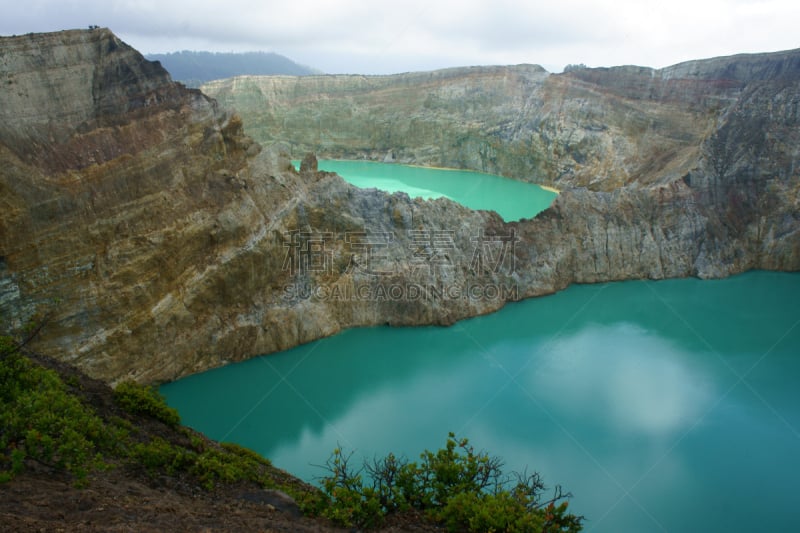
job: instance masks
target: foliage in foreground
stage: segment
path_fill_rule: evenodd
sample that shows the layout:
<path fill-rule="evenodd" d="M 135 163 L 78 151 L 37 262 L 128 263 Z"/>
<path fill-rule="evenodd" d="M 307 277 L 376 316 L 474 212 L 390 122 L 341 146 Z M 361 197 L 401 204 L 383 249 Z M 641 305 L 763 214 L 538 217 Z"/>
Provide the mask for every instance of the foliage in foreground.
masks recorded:
<path fill-rule="evenodd" d="M 172 427 L 177 427 L 180 423 L 180 418 L 178 412 L 166 404 L 163 398 L 154 388 L 141 385 L 132 381 L 125 381 L 116 386 L 114 393 L 115 399 L 121 407 L 130 413 L 134 413 L 146 415 L 161 421 Z"/>
<path fill-rule="evenodd" d="M 74 475 L 79 485 L 91 469 L 104 466 L 103 454 L 113 453 L 119 433 L 113 428 L 107 428 L 104 422 L 74 396 L 69 394 L 66 386 L 57 373 L 34 364 L 20 353 L 10 337 L 0 337 L 0 451 L 0 481 L 7 481 L 24 469 L 26 460 L 30 460 L 64 470 Z"/>
<path fill-rule="evenodd" d="M 429 518 L 453 531 L 538 532 L 576 532 L 581 530 L 583 518 L 567 512 L 567 494 L 562 494 L 558 486 L 551 499 L 542 500 L 545 488 L 538 474 L 503 474 L 501 461 L 482 452 L 476 452 L 466 439 L 459 439 L 451 432 L 444 448 L 434 452 L 426 451 L 421 454 L 419 462 L 410 462 L 390 454 L 383 458 L 364 463 L 360 469 L 354 469 L 351 463 L 352 455 L 336 448 L 324 466 L 329 475 L 321 478 L 323 489 L 331 501 L 324 515 L 345 526 L 378 527 L 389 514 L 413 509 L 425 513 Z"/>
<path fill-rule="evenodd" d="M 306 513 L 323 515 L 343 525 L 365 527 L 379 526 L 387 515 L 413 510 L 452 530 L 526 532 L 573 532 L 581 530 L 582 518 L 568 513 L 566 497 L 557 489 L 552 498 L 542 501 L 544 487 L 538 475 L 503 475 L 500 460 L 475 452 L 466 439 L 458 439 L 451 433 L 444 448 L 435 452 L 425 451 L 415 463 L 389 455 L 353 470 L 349 456 L 337 448 L 324 466 L 330 474 L 321 480 L 325 495 L 291 479 L 258 454 L 234 444 L 218 444 L 179 426 L 178 415 L 155 389 L 125 382 L 113 394 L 114 409 L 100 413 L 81 393 L 81 380 L 70 374 L 64 380 L 58 372 L 44 368 L 24 355 L 11 337 L 0 337 L 0 483 L 9 481 L 34 462 L 68 473 L 79 487 L 87 485 L 92 471 L 108 468 L 124 468 L 145 473 L 158 483 L 166 476 L 190 478 L 208 490 L 225 483 L 252 482 L 264 488 L 279 488 L 290 494 Z"/>
<path fill-rule="evenodd" d="M 113 393 L 114 403 L 119 409 L 117 415 L 103 417 L 73 390 L 81 387 L 76 377 L 70 375 L 65 382 L 57 372 L 40 366 L 24 355 L 11 337 L 0 337 L 0 482 L 7 482 L 25 470 L 32 461 L 70 474 L 77 486 L 88 485 L 89 474 L 98 469 L 120 467 L 143 472 L 154 480 L 162 476 L 188 476 L 209 491 L 221 483 L 252 482 L 264 488 L 279 488 L 293 496 L 301 507 L 309 510 L 318 508 L 320 499 L 316 492 L 303 488 L 296 489 L 283 473 L 273 468 L 268 460 L 249 450 L 234 444 L 217 444 L 179 426 L 179 416 L 155 389 L 128 382 L 120 384 Z M 135 423 L 143 418 L 158 421 L 164 424 L 158 434 L 147 433 Z"/>

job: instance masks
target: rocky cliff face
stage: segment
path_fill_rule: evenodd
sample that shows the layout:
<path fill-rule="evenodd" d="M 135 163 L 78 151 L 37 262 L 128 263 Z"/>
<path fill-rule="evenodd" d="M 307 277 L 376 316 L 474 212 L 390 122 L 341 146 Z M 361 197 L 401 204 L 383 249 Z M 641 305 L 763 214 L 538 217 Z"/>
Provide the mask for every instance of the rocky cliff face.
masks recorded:
<path fill-rule="evenodd" d="M 697 157 L 699 144 L 713 126 L 713 114 L 698 101 L 706 98 L 700 90 L 683 101 L 648 96 L 656 90 L 667 93 L 683 82 L 657 84 L 650 69 L 619 69 L 611 73 L 582 72 L 571 75 L 551 75 L 539 67 L 524 65 L 513 67 L 483 67 L 391 76 L 241 77 L 209 83 L 202 89 L 225 105 L 235 108 L 245 117 L 246 132 L 262 143 L 284 142 L 296 158 L 310 150 L 331 158 L 362 158 L 477 170 L 560 187 L 581 186 L 611 190 L 633 180 L 668 181 L 684 174 Z M 726 100 L 729 93 L 719 90 L 715 98 Z M 645 98 L 628 98 L 630 91 Z"/>
<path fill-rule="evenodd" d="M 685 275 L 718 276 L 751 268 L 797 269 L 798 100 L 800 96 L 800 50 L 693 61 L 658 70 L 642 67 L 579 69 L 553 76 L 537 66 L 482 67 L 390 76 L 242 77 L 209 83 L 204 90 L 245 116 L 246 131 L 261 143 L 279 143 L 296 156 L 311 149 L 326 157 L 363 158 L 473 169 L 555 186 L 565 191 L 553 209 L 564 212 L 564 226 L 552 234 L 550 243 L 571 243 L 564 255 L 569 258 L 569 279 L 594 280 Z"/>
<path fill-rule="evenodd" d="M 202 90 L 245 116 L 246 132 L 262 143 L 284 142 L 296 159 L 311 150 L 330 158 L 362 158 L 471 169 L 562 187 L 585 186 L 595 190 L 612 190 L 631 182 L 666 184 L 694 169 L 702 156 L 702 143 L 713 133 L 726 109 L 738 102 L 744 88 L 760 83 L 787 83 L 798 78 L 800 54 L 796 51 L 771 54 L 748 55 L 689 62 L 660 70 L 641 67 L 581 69 L 554 76 L 536 66 L 478 67 L 385 76 L 240 77 L 208 83 Z"/>
<path fill-rule="evenodd" d="M 105 29 L 7 38 L 0 39 L 0 112 L 3 116 L 0 132 L 0 202 L 0 308 L 6 326 L 17 327 L 33 317 L 40 320 L 49 315 L 40 349 L 70 357 L 99 377 L 117 377 L 140 364 L 135 359 L 153 347 L 135 333 L 152 319 L 151 306 L 177 288 L 177 278 L 212 261 L 215 234 L 234 239 L 238 236 L 225 233 L 218 220 L 240 187 L 235 174 L 245 166 L 247 151 L 258 151 L 241 133 L 241 122 L 217 109 L 215 103 L 197 91 L 189 91 L 171 82 L 168 74 L 156 64 L 151 64 Z M 117 363 L 127 353 L 128 363 Z"/>
<path fill-rule="evenodd" d="M 90 30 L 0 39 L 0 315 L 5 329 L 18 329 L 31 319 L 45 323 L 35 348 L 74 362 L 93 376 L 112 381 L 128 376 L 145 382 L 172 379 L 230 361 L 283 349 L 359 324 L 443 324 L 500 308 L 506 301 L 553 292 L 573 283 L 648 277 L 719 276 L 752 268 L 799 269 L 800 260 L 797 158 L 799 94 L 794 53 L 770 61 L 758 79 L 706 79 L 702 63 L 691 71 L 628 69 L 619 74 L 588 70 L 555 77 L 536 67 L 461 69 L 396 77 L 339 77 L 235 79 L 215 93 L 224 101 L 235 97 L 249 131 L 269 145 L 263 150 L 242 132 L 243 122 L 200 93 L 172 83 L 161 66 L 148 62 L 106 30 Z M 472 211 L 444 199 L 424 201 L 353 188 L 335 175 L 317 171 L 312 157 L 296 173 L 289 164 L 286 146 L 299 151 L 313 148 L 330 155 L 369 155 L 491 170 L 565 188 L 551 208 L 534 219 L 505 224 L 495 213 Z M 266 108 L 265 119 L 240 103 L 249 99 Z"/>

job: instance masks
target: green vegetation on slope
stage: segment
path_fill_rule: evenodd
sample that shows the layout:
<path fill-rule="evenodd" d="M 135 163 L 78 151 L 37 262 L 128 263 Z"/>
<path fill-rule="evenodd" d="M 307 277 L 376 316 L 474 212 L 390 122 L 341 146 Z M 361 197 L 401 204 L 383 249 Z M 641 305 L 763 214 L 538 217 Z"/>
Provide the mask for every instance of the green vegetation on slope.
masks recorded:
<path fill-rule="evenodd" d="M 74 475 L 78 483 L 82 483 L 90 469 L 105 466 L 104 456 L 117 455 L 117 446 L 122 440 L 126 432 L 117 425 L 107 425 L 73 395 L 69 394 L 67 387 L 55 372 L 44 369 L 20 354 L 12 340 L 7 337 L 0 337 L 0 437 L 0 480 L 7 481 L 24 469 L 26 462 L 35 461 L 66 470 Z"/>
<path fill-rule="evenodd" d="M 347 526 L 379 527 L 387 515 L 412 509 L 423 512 L 428 518 L 452 531 L 555 532 L 576 532 L 581 530 L 583 518 L 567 512 L 566 497 L 557 486 L 552 499 L 542 500 L 545 488 L 538 474 L 503 474 L 502 461 L 483 452 L 476 452 L 467 440 L 450 433 L 443 449 L 433 452 L 427 450 L 420 455 L 420 462 L 410 462 L 390 454 L 382 459 L 376 459 L 355 470 L 351 464 L 352 453 L 347 454 L 337 447 L 324 466 L 330 474 L 322 479 L 323 488 L 330 498 L 330 504 L 323 513 L 335 521 Z"/>
<path fill-rule="evenodd" d="M 482 452 L 476 453 L 466 439 L 458 439 L 451 433 L 444 448 L 435 452 L 425 451 L 417 464 L 390 455 L 354 471 L 347 455 L 337 448 L 325 464 L 329 475 L 322 479 L 322 492 L 273 467 L 269 460 L 235 444 L 218 444 L 181 425 L 178 413 L 167 405 L 155 388 L 123 381 L 114 391 L 66 366 L 34 354 L 25 354 L 11 337 L 0 337 L 0 483 L 7 483 L 33 465 L 68 474 L 77 487 L 91 484 L 92 472 L 117 468 L 160 484 L 168 477 L 209 491 L 246 482 L 265 489 L 280 489 L 293 497 L 304 513 L 325 517 L 344 526 L 381 527 L 388 516 L 410 514 L 453 531 L 570 532 L 580 531 L 583 518 L 570 514 L 559 489 L 550 500 L 541 500 L 544 487 L 537 475 L 504 476 L 501 461 Z"/>
<path fill-rule="evenodd" d="M 186 478 L 190 482 L 211 490 L 219 483 L 251 482 L 263 488 L 278 488 L 290 494 L 303 506 L 314 509 L 321 498 L 319 491 L 288 479 L 285 473 L 273 467 L 268 460 L 235 444 L 219 444 L 180 426 L 178 413 L 167 405 L 155 389 L 128 382 L 119 384 L 108 402 L 97 390 L 87 390 L 93 384 L 72 374 L 64 379 L 54 370 L 45 368 L 22 353 L 12 338 L 0 336 L 0 481 L 9 482 L 29 465 L 36 463 L 71 474 L 76 485 L 85 486 L 89 481 L 89 475 L 94 469 L 121 468 L 153 478 L 164 475 Z"/>

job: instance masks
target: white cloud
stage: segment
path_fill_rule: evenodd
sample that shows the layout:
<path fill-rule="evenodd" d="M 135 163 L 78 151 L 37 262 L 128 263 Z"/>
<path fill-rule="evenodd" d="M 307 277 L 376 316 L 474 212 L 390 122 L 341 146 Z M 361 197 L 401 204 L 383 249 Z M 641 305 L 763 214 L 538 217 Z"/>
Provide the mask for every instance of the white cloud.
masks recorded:
<path fill-rule="evenodd" d="M 631 64 L 661 67 L 685 60 L 744 52 L 772 51 L 799 47 L 795 26 L 800 17 L 800 3 L 786 0 L 731 0 L 689 1 L 619 0 L 612 2 L 585 0 L 540 1 L 510 0 L 415 0 L 387 3 L 358 0 L 324 1 L 320 0 L 266 1 L 245 0 L 213 1 L 108 0 L 102 3 L 86 0 L 32 0 L 15 10 L 7 10 L 0 22 L 1 34 L 14 34 L 98 25 L 107 26 L 144 53 L 192 49 L 223 51 L 264 50 L 277 52 L 329 72 L 385 73 L 474 64 L 538 63 L 557 71 L 567 63 L 585 63 L 593 66 Z"/>

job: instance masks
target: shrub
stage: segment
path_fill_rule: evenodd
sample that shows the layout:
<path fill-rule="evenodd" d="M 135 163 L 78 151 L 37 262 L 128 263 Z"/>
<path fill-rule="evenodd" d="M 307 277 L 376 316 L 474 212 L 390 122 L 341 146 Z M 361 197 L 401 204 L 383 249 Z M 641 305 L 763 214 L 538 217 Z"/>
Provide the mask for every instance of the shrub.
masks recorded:
<path fill-rule="evenodd" d="M 177 427 L 180 423 L 180 417 L 178 413 L 175 409 L 168 406 L 163 396 L 153 387 L 140 385 L 132 381 L 126 381 L 117 385 L 114 391 L 114 395 L 117 402 L 122 408 L 132 414 L 142 414 L 159 420 L 171 427 Z"/>
<path fill-rule="evenodd" d="M 144 467 L 150 475 L 163 474 L 171 476 L 180 473 L 188 473 L 197 479 L 205 489 L 212 490 L 218 482 L 230 483 L 240 481 L 253 481 L 264 487 L 272 484 L 267 469 L 271 464 L 268 460 L 245 448 L 234 444 L 224 444 L 219 448 L 208 446 L 198 437 L 191 437 L 191 449 L 171 443 L 158 436 L 148 442 L 135 444 L 128 453 L 128 458 L 134 466 Z"/>
<path fill-rule="evenodd" d="M 344 454 L 338 446 L 325 464 L 331 475 L 322 479 L 323 490 L 330 498 L 330 505 L 324 510 L 323 515 L 335 522 L 346 526 L 379 527 L 388 508 L 394 507 L 394 503 L 378 490 L 373 487 L 364 486 L 360 470 L 356 472 L 351 471 L 350 462 L 353 454 Z M 391 491 L 392 487 L 386 487 Z"/>
<path fill-rule="evenodd" d="M 185 470 L 194 463 L 194 453 L 173 445 L 164 439 L 159 437 L 155 437 L 148 442 L 135 444 L 129 452 L 129 458 L 152 474 L 159 473 L 163 473 L 171 476 L 178 472 Z"/>
<path fill-rule="evenodd" d="M 303 484 L 297 484 L 287 474 L 272 467 L 269 461 L 252 451 L 234 444 L 217 445 L 186 428 L 177 428 L 173 433 L 157 427 L 155 436 L 148 429 L 136 425 L 138 419 L 113 416 L 104 419 L 90 406 L 73 393 L 80 385 L 80 379 L 68 377 L 69 387 L 56 371 L 43 368 L 24 355 L 12 338 L 0 336 L 0 483 L 10 481 L 32 461 L 72 473 L 78 485 L 85 484 L 90 470 L 117 464 L 143 469 L 151 475 L 187 475 L 210 490 L 219 482 L 253 482 L 265 488 L 280 488 L 297 499 L 302 509 L 318 514 L 324 506 L 323 494 Z M 152 388 L 125 381 L 114 390 L 114 401 L 128 413 L 142 414 L 159 420 L 171 427 L 179 426 L 179 417 L 175 410 L 167 406 L 160 394 Z"/>
<path fill-rule="evenodd" d="M 323 466 L 329 474 L 321 479 L 323 489 L 329 499 L 329 507 L 323 512 L 327 517 L 344 526 L 373 527 L 379 526 L 387 514 L 412 508 L 426 513 L 430 518 L 451 530 L 525 532 L 555 531 L 564 532 L 580 532 L 583 518 L 567 513 L 566 495 L 557 487 L 552 499 L 542 502 L 544 487 L 538 475 L 514 474 L 509 476 L 502 473 L 502 461 L 483 452 L 476 452 L 466 439 L 458 439 L 450 432 L 444 448 L 434 452 L 426 450 L 421 454 L 419 463 L 398 459 L 392 453 L 382 459 L 375 459 L 355 471 L 351 465 L 352 453 L 347 454 L 337 447 Z M 366 483 L 361 473 L 366 471 Z"/>
<path fill-rule="evenodd" d="M 266 466 L 270 466 L 272 465 L 271 461 L 252 450 L 244 447 L 235 443 L 230 443 L 224 442 L 220 444 L 223 449 L 249 462 Z"/>
<path fill-rule="evenodd" d="M 13 475 L 22 471 L 27 460 L 34 460 L 43 464 L 63 469 L 73 474 L 78 483 L 82 483 L 90 468 L 103 464 L 100 458 L 101 452 L 112 450 L 122 430 L 109 430 L 94 411 L 68 392 L 67 388 L 56 372 L 42 368 L 23 356 L 9 338 L 0 338 L 0 427 L 4 428 L 0 436 L 0 470 L 4 471 L 3 479 L 11 479 Z"/>

